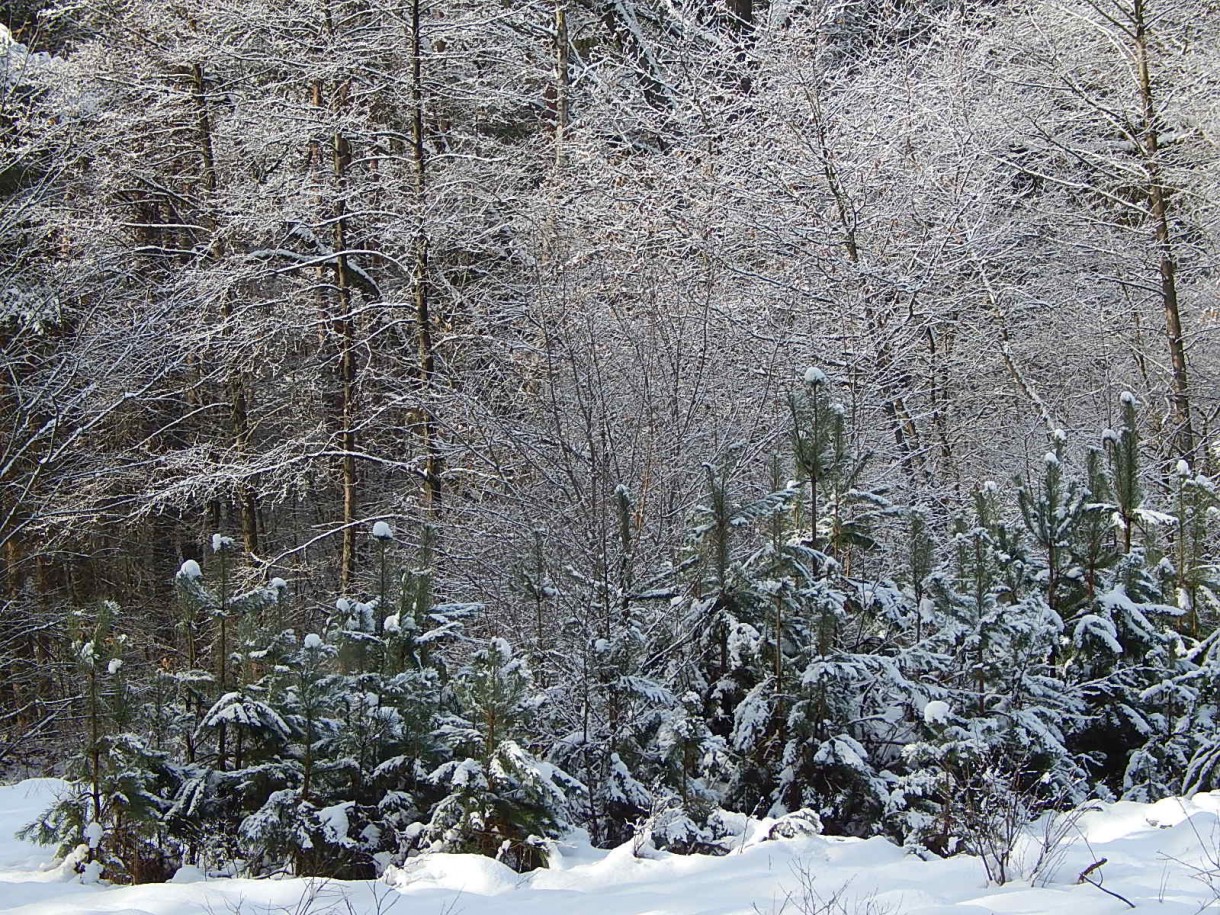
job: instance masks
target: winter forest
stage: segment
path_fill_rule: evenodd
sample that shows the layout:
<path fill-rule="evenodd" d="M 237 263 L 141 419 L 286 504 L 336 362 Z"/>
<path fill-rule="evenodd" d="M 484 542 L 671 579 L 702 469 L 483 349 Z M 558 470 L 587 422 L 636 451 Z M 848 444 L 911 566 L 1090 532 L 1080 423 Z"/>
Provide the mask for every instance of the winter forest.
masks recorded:
<path fill-rule="evenodd" d="M 25 831 L 112 882 L 163 881 L 184 863 L 237 873 L 364 877 L 425 851 L 479 852 L 523 871 L 546 865 L 551 840 L 577 827 L 594 843 L 721 854 L 752 815 L 791 833 L 884 837 L 924 855 L 979 854 L 1003 883 L 1006 835 L 1043 812 L 1098 799 L 1150 800 L 1220 787 L 1220 283 L 1220 2 L 1184 0 L 2 0 L 0 29 L 0 776 L 63 775 L 75 785 Z"/>

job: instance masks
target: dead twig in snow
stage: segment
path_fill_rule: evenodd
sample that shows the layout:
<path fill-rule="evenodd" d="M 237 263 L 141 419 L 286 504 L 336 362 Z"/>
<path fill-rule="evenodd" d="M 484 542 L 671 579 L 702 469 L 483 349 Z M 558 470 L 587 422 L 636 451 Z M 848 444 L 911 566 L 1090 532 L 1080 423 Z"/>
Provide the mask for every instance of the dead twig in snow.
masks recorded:
<path fill-rule="evenodd" d="M 1089 865 L 1078 877 L 1077 883 L 1087 883 L 1097 888 L 1103 892 L 1121 901 L 1131 908 L 1136 908 L 1135 904 L 1120 894 L 1108 889 L 1103 886 L 1099 875 L 1099 879 L 1095 880 L 1090 876 L 1094 871 L 1099 871 L 1101 867 L 1107 863 L 1107 859 L 1103 857 Z"/>

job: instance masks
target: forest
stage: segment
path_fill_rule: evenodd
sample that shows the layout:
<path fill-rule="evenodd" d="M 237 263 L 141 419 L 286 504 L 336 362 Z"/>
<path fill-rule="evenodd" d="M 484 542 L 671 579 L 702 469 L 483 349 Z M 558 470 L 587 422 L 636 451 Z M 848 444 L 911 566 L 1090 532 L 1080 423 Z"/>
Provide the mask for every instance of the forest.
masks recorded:
<path fill-rule="evenodd" d="M 789 832 L 884 837 L 924 855 L 979 854 L 1003 883 L 1006 837 L 1045 810 L 1220 789 L 1220 234 L 1220 2 L 1208 0 L 3 0 L 0 4 L 0 779 L 63 774 L 75 787 L 25 831 L 112 882 L 164 881 L 183 863 L 229 873 L 366 877 L 427 850 L 485 853 L 520 871 L 545 865 L 555 837 L 582 828 L 593 843 L 715 854 L 730 849 L 743 815 L 776 817 Z"/>

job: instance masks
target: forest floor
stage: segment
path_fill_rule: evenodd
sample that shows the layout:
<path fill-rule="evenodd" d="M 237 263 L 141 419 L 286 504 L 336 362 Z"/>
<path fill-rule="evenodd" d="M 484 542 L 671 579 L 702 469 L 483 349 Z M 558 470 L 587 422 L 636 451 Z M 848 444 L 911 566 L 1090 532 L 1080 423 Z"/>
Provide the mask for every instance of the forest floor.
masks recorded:
<path fill-rule="evenodd" d="M 184 868 L 171 883 L 133 887 L 86 885 L 69 867 L 56 864 L 49 850 L 16 839 L 14 831 L 40 814 L 63 783 L 53 779 L 33 779 L 0 789 L 0 912 L 22 915 L 398 915 L 622 915 L 948 915 L 999 913 L 1106 915 L 1128 911 L 1127 903 L 1079 880 L 1079 875 L 1102 857 L 1107 861 L 1088 875 L 1142 910 L 1174 915 L 1220 909 L 1220 792 L 1148 804 L 1107 804 L 1060 822 L 1054 840 L 1046 843 L 1047 823 L 1035 824 L 1018 840 L 1010 870 L 1015 875 L 1002 887 L 988 882 L 983 860 L 967 855 L 925 861 L 882 839 L 859 840 L 816 836 L 790 840 L 764 840 L 766 822 L 753 824 L 737 849 L 725 857 L 683 856 L 654 852 L 638 857 L 630 844 L 611 851 L 595 850 L 577 835 L 559 846 L 560 857 L 551 868 L 520 876 L 494 861 L 476 856 L 439 854 L 417 858 L 378 881 L 351 882 L 296 879 L 209 879 L 195 868 Z M 1035 863 L 1049 843 L 1041 868 Z"/>

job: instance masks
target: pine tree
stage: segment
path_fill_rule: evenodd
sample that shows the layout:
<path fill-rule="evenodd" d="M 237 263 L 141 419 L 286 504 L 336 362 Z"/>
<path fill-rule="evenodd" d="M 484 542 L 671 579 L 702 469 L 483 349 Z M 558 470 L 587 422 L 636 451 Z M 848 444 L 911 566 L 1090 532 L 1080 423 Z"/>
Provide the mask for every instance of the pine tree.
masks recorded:
<path fill-rule="evenodd" d="M 804 389 L 789 396 L 789 408 L 792 422 L 791 441 L 793 454 L 800 482 L 808 485 L 808 545 L 816 550 L 820 547 L 819 535 L 824 522 L 826 489 L 845 473 L 847 460 L 845 427 L 842 409 L 829 398 L 827 376 L 819 369 L 811 367 L 804 374 Z"/>
<path fill-rule="evenodd" d="M 1060 429 L 1051 434 L 1051 449 L 1045 454 L 1042 478 L 1038 485 L 1018 480 L 1017 495 L 1018 504 L 1026 530 L 1043 556 L 1044 581 L 1039 583 L 1048 605 L 1054 612 L 1061 612 L 1064 606 L 1067 580 L 1073 571 L 1071 548 L 1076 536 L 1076 529 L 1085 505 L 1085 492 L 1075 480 L 1064 480 L 1064 468 L 1066 435 Z"/>
<path fill-rule="evenodd" d="M 221 866 L 241 855 L 241 823 L 270 793 L 293 782 L 292 768 L 281 759 L 292 730 L 268 689 L 276 671 L 292 660 L 297 646 L 296 634 L 283 627 L 287 588 L 282 578 L 239 592 L 234 586 L 239 574 L 236 546 L 232 539 L 217 533 L 211 543 L 218 581 L 210 587 L 197 561 L 185 560 L 175 579 L 182 633 L 183 669 L 169 671 L 161 678 L 170 688 L 159 692 L 159 717 L 167 723 L 169 736 L 179 735 L 185 745 L 186 767 L 165 817 L 168 830 L 188 851 L 189 857 L 207 867 Z"/>
<path fill-rule="evenodd" d="M 1174 602 L 1182 612 L 1181 629 L 1186 636 L 1198 640 L 1216 624 L 1218 606 L 1214 566 L 1210 559 L 1214 533 L 1210 521 L 1215 511 L 1220 505 L 1220 494 L 1211 478 L 1193 472 L 1186 460 L 1179 460 L 1175 467 L 1173 510 L 1174 518 Z"/>
<path fill-rule="evenodd" d="M 93 612 L 78 611 L 74 616 L 76 632 L 73 644 L 79 676 L 84 685 L 83 714 L 88 736 L 81 754 L 69 761 L 68 770 L 77 779 L 40 819 L 24 828 L 21 835 L 42 844 L 56 844 L 59 857 L 73 854 L 86 879 L 141 883 L 165 880 L 175 869 L 182 849 L 169 836 L 164 822 L 171 796 L 183 775 L 166 753 L 153 749 L 141 732 L 145 724 L 137 714 L 140 703 L 124 672 L 126 666 L 121 654 L 127 638 L 114 630 L 121 611 L 117 604 L 103 601 Z"/>
<path fill-rule="evenodd" d="M 1056 664 L 1065 623 L 1051 602 L 1063 605 L 1064 581 L 1073 575 L 1066 544 L 1083 498 L 1062 476 L 1063 438 L 1052 435 L 1052 450 L 1042 463 L 1043 478 L 1035 484 L 1017 483 L 1017 504 L 1032 540 L 1043 552 L 1045 564 L 1026 546 L 1020 528 L 1004 520 L 1000 488 L 991 482 L 975 489 L 973 517 L 956 522 L 953 569 L 934 572 L 925 583 L 930 602 L 924 643 L 907 652 L 906 664 L 912 676 L 934 669 L 938 683 L 927 695 L 916 724 L 919 737 L 903 749 L 907 766 L 891 809 L 905 840 L 947 854 L 963 843 L 977 853 L 990 853 L 989 838 L 1005 811 L 1033 815 L 1040 803 L 1055 803 L 1066 795 L 1076 799 L 1083 774 L 1068 746 L 1068 736 L 1085 711 L 1077 695 L 1067 688 Z"/>
<path fill-rule="evenodd" d="M 184 699 L 195 711 L 196 725 L 188 737 L 188 762 L 204 762 L 196 741 L 206 731 L 214 736 L 214 753 L 209 762 L 215 769 L 223 771 L 230 765 L 232 749 L 229 739 L 227 719 L 223 715 L 209 716 L 207 708 L 219 703 L 231 706 L 234 700 L 228 696 L 242 687 L 243 660 L 235 637 L 244 622 L 248 628 L 259 628 L 252 618 L 277 605 L 284 593 L 283 583 L 278 579 L 275 585 L 258 586 L 239 593 L 234 587 L 236 576 L 236 548 L 233 539 L 217 533 L 212 538 L 212 551 L 216 561 L 217 583 L 214 588 L 206 585 L 200 565 L 194 560 L 185 561 L 174 579 L 183 631 L 185 669 L 180 680 L 185 692 Z M 211 658 L 210 670 L 205 666 L 209 637 Z M 212 722 L 200 732 L 204 720 Z"/>
<path fill-rule="evenodd" d="M 1171 770 L 1181 771 L 1189 754 L 1182 735 L 1189 698 L 1164 692 L 1158 700 L 1152 696 L 1173 681 L 1180 665 L 1178 640 L 1172 625 L 1182 613 L 1164 600 L 1160 552 L 1153 533 L 1168 517 L 1146 505 L 1136 399 L 1128 392 L 1120 397 L 1122 427 L 1103 433 L 1105 460 L 1091 450 L 1087 460 L 1088 493 L 1079 513 L 1069 551 L 1080 574 L 1072 601 L 1065 607 L 1066 677 L 1085 701 L 1085 715 L 1071 737 L 1073 750 L 1087 763 L 1094 779 L 1109 791 L 1136 799 L 1156 799 L 1171 790 Z"/>
<path fill-rule="evenodd" d="M 419 838 L 423 847 L 439 850 L 473 852 L 498 858 L 521 872 L 546 863 L 545 840 L 557 836 L 572 823 L 569 797 L 582 787 L 561 769 L 536 759 L 519 741 L 537 705 L 527 667 L 503 639 L 493 639 L 486 648 L 480 649 L 457 677 L 454 685 L 461 715 L 444 724 L 441 731 L 454 756 L 431 774 L 433 782 L 448 792 L 435 806 Z"/>

